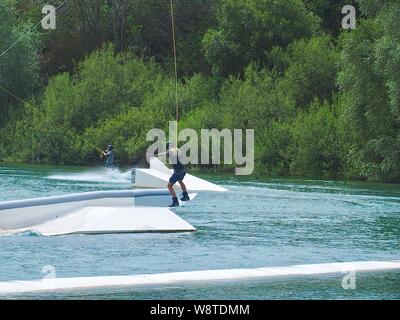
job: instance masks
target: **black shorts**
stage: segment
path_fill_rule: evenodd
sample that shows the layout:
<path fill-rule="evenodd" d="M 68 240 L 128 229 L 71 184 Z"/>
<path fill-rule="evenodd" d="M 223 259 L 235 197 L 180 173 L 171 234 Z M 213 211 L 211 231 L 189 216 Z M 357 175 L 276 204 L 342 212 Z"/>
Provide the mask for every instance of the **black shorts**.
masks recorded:
<path fill-rule="evenodd" d="M 170 177 L 169 181 L 171 184 L 175 184 L 176 182 L 181 181 L 183 180 L 186 174 L 186 171 L 182 171 L 184 172 L 174 172 L 172 176 Z"/>

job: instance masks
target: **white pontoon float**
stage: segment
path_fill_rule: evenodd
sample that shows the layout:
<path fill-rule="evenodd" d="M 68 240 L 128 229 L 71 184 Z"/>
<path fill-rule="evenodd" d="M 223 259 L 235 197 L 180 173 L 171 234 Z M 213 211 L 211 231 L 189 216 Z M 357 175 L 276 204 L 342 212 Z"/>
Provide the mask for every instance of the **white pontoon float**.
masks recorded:
<path fill-rule="evenodd" d="M 142 290 L 147 287 L 173 286 L 186 284 L 209 283 L 228 283 L 234 281 L 244 281 L 255 280 L 259 282 L 263 280 L 283 279 L 327 275 L 338 275 L 342 278 L 346 274 L 350 272 L 371 272 L 396 271 L 400 270 L 400 261 L 360 261 L 353 262 L 300 265 L 281 267 L 272 267 L 249 269 L 234 269 L 193 271 L 157 274 L 150 274 L 123 276 L 108 276 L 65 278 L 44 279 L 33 281 L 22 281 L 0 282 L 0 295 L 40 292 L 60 292 L 81 290 L 88 291 L 95 289 L 103 289 L 122 288 L 132 290 L 139 288 Z"/>
<path fill-rule="evenodd" d="M 168 205 L 171 200 L 168 190 L 135 190 L 113 191 L 100 191 L 41 198 L 25 200 L 9 201 L 0 203 L 0 229 L 3 234 L 13 234 L 28 231 L 34 231 L 46 236 L 73 234 L 131 233 L 136 232 L 175 232 L 196 231 L 194 227 L 182 219 L 169 209 Z M 190 194 L 191 199 L 195 198 L 196 194 Z"/>
<path fill-rule="evenodd" d="M 165 188 L 172 173 L 172 170 L 167 167 L 158 159 L 154 157 L 150 157 L 150 168 L 146 169 L 134 168 L 132 171 L 132 183 L 134 187 L 141 188 Z M 223 192 L 227 191 L 227 189 L 194 176 L 189 174 L 188 173 L 185 177 L 184 181 L 190 191 L 206 191 Z M 179 183 L 175 186 L 179 189 Z"/>

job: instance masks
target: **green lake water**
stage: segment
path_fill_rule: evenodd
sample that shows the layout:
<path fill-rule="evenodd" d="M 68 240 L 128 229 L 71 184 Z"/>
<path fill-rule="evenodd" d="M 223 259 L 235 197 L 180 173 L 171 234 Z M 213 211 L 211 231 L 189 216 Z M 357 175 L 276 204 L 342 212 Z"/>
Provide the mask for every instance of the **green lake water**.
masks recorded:
<path fill-rule="evenodd" d="M 57 277 L 125 275 L 217 269 L 269 267 L 335 262 L 400 260 L 400 186 L 349 182 L 278 179 L 255 180 L 223 177 L 205 177 L 229 189 L 228 193 L 202 193 L 189 205 L 178 209 L 177 214 L 197 228 L 198 232 L 169 234 L 116 234 L 112 235 L 43 237 L 33 232 L 11 236 L 0 236 L 0 281 L 31 280 L 43 277 L 42 268 L 47 265 L 54 266 Z M 125 290 L 106 290 L 94 292 L 81 292 L 30 294 L 17 296 L 24 298 L 39 298 L 167 299 L 400 299 L 400 271 L 357 274 L 356 290 L 346 290 L 341 287 L 342 276 L 312 276 L 261 281 L 246 281 L 229 283 L 171 286 Z M 16 166 L 0 164 L 0 201 L 99 190 L 130 189 L 130 172 L 109 172 L 102 168 L 94 169 L 67 167 Z"/>

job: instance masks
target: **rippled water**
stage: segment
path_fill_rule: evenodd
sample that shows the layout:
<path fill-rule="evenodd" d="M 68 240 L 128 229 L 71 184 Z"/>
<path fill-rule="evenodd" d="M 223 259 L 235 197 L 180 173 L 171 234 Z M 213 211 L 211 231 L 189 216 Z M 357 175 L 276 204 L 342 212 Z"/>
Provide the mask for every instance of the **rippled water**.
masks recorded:
<path fill-rule="evenodd" d="M 48 265 L 54 266 L 58 277 L 109 275 L 125 275 L 213 269 L 244 268 L 335 262 L 381 260 L 400 260 L 400 186 L 341 182 L 301 180 L 279 180 L 251 181 L 242 179 L 206 177 L 230 189 L 229 193 L 202 193 L 190 205 L 177 210 L 178 214 L 199 230 L 194 233 L 158 234 L 130 234 L 114 235 L 43 237 L 28 234 L 16 236 L 0 236 L 0 281 L 37 279 L 42 277 L 42 267 Z M 48 298 L 117 298 L 140 299 L 165 298 L 201 298 L 264 299 L 287 298 L 291 299 L 350 298 L 400 299 L 400 272 L 395 272 L 361 274 L 357 278 L 357 289 L 348 291 L 341 288 L 341 277 L 309 277 L 301 279 L 285 279 L 217 285 L 213 284 L 187 285 L 126 291 L 116 290 L 106 292 L 28 295 L 23 297 Z M 119 172 L 109 173 L 103 169 L 25 166 L 0 166 L 0 201 L 85 191 L 129 188 L 129 172 Z"/>

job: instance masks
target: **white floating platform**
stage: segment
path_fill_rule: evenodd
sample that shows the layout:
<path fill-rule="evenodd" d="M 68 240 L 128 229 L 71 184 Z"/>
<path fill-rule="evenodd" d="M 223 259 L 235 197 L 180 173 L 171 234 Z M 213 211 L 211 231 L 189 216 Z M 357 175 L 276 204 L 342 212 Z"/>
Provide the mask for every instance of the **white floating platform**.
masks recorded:
<path fill-rule="evenodd" d="M 400 270 L 400 261 L 371 261 L 367 262 L 332 263 L 324 264 L 297 265 L 286 267 L 274 267 L 250 269 L 239 269 L 217 270 L 198 271 L 156 274 L 124 276 L 88 277 L 46 279 L 35 281 L 24 281 L 0 282 L 0 294 L 13 294 L 33 292 L 63 291 L 66 290 L 83 290 L 113 288 L 130 288 L 151 286 L 170 285 L 219 281 L 231 281 L 261 279 L 269 279 L 296 276 L 298 277 L 305 276 L 337 274 L 343 274 L 351 271 L 362 272 L 370 272 L 394 270 Z"/>
<path fill-rule="evenodd" d="M 132 182 L 135 187 L 140 188 L 165 188 L 174 170 L 171 170 L 162 163 L 158 158 L 152 157 L 150 160 L 150 169 L 142 169 L 136 168 L 132 170 Z M 225 188 L 217 185 L 189 174 L 186 174 L 184 181 L 189 191 L 205 191 L 224 192 L 229 191 Z M 176 188 L 180 188 L 179 184 L 176 184 Z"/>
<path fill-rule="evenodd" d="M 52 236 L 70 234 L 93 234 L 128 233 L 161 232 L 176 232 L 195 231 L 196 229 L 167 208 L 147 207 L 138 208 L 124 207 L 119 208 L 97 207 L 87 207 L 53 221 L 46 222 L 32 227 L 33 230 L 45 236 Z"/>
<path fill-rule="evenodd" d="M 121 191 L 101 191 L 25 200 L 0 202 L 0 226 L 1 234 L 13 234 L 28 231 L 34 231 L 46 236 L 74 234 L 128 233 L 145 232 L 179 232 L 194 231 L 197 230 L 166 207 L 172 200 L 167 190 L 125 190 Z M 190 194 L 191 201 L 195 198 L 197 194 Z"/>

